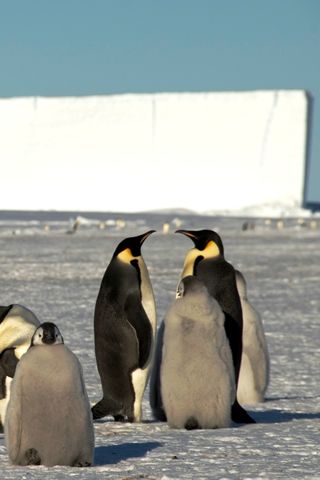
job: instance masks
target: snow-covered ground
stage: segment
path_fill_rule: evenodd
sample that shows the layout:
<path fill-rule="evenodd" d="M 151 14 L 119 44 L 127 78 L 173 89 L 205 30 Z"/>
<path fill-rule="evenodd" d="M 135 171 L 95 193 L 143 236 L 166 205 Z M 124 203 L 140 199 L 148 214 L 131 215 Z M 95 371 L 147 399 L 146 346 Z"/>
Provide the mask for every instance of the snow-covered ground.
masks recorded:
<path fill-rule="evenodd" d="M 262 315 L 271 359 L 271 379 L 266 402 L 249 409 L 257 424 L 215 430 L 181 431 L 169 429 L 167 425 L 152 420 L 147 391 L 144 400 L 144 420 L 142 424 L 117 424 L 107 419 L 95 423 L 96 446 L 94 467 L 83 469 L 63 467 L 17 467 L 9 465 L 3 435 L 0 435 L 0 479 L 59 479 L 69 477 L 88 479 L 169 479 L 311 479 L 320 478 L 320 379 L 319 375 L 320 355 L 320 219 L 288 219 L 268 222 L 257 218 L 245 225 L 244 219 L 185 216 L 174 219 L 169 234 L 162 234 L 163 215 L 127 217 L 126 224 L 116 223 L 82 222 L 75 234 L 67 234 L 70 224 L 69 220 L 37 218 L 33 223 L 0 215 L 0 252 L 1 304 L 21 303 L 32 309 L 41 321 L 53 321 L 60 327 L 66 343 L 78 356 L 83 366 L 88 393 L 92 404 L 100 398 L 100 385 L 95 363 L 93 339 L 93 311 L 102 276 L 116 246 L 121 239 L 155 228 L 159 231 L 147 239 L 142 250 L 154 287 L 159 323 L 173 298 L 186 251 L 193 245 L 185 236 L 172 234 L 175 228 L 210 228 L 218 230 L 225 244 L 226 258 L 244 273 L 247 279 L 249 299 Z"/>

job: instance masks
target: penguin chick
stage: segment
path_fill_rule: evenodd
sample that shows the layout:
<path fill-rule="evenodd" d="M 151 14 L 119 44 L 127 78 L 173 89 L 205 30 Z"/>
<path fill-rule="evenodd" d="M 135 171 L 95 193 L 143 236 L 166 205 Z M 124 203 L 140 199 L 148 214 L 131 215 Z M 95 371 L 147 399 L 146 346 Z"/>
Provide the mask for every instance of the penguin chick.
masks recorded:
<path fill-rule="evenodd" d="M 231 407 L 235 398 L 235 385 L 234 370 L 231 351 L 224 329 L 224 315 L 218 303 L 210 295 L 202 281 L 193 276 L 187 276 L 180 282 L 177 299 L 170 308 L 164 320 L 165 324 L 163 343 L 163 355 L 161 367 L 161 388 L 163 403 L 169 426 L 173 428 L 184 428 L 188 429 L 229 427 L 231 422 Z"/>
<path fill-rule="evenodd" d="M 39 326 L 32 337 L 31 346 L 18 363 L 11 387 L 11 395 L 7 410 L 5 429 L 5 438 L 9 457 L 12 463 L 18 465 L 41 465 L 52 466 L 57 465 L 80 466 L 88 466 L 92 464 L 94 449 L 94 437 L 93 424 L 89 401 L 85 387 L 81 365 L 76 356 L 64 345 L 62 336 L 57 326 L 53 323 L 45 322 Z"/>

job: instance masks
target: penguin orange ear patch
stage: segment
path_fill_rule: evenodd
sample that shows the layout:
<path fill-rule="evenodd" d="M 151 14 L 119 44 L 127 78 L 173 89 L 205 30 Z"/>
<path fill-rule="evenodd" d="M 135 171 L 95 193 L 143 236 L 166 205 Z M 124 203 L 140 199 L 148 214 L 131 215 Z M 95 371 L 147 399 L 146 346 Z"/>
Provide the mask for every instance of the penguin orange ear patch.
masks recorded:
<path fill-rule="evenodd" d="M 221 252 L 217 244 L 213 241 L 209 241 L 205 248 L 205 258 L 214 257 L 219 256 Z"/>
<path fill-rule="evenodd" d="M 133 257 L 134 258 L 133 256 L 130 248 L 127 248 L 118 254 L 118 258 L 125 263 L 130 263 Z"/>

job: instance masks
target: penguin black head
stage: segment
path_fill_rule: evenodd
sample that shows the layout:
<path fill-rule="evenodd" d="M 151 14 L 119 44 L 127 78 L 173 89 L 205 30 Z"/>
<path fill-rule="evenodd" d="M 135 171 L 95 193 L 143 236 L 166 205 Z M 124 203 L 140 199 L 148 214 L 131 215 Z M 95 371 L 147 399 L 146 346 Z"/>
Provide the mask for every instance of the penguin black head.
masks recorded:
<path fill-rule="evenodd" d="M 63 338 L 58 328 L 54 323 L 48 322 L 44 322 L 37 328 L 33 335 L 31 342 L 31 346 L 44 345 L 51 345 L 62 344 L 64 343 Z"/>
<path fill-rule="evenodd" d="M 192 239 L 194 243 L 196 250 L 203 251 L 213 246 L 216 251 L 216 255 L 224 256 L 224 249 L 223 244 L 221 238 L 215 231 L 211 230 L 202 230 L 178 230 L 174 233 L 180 233 L 185 235 Z"/>
<path fill-rule="evenodd" d="M 113 255 L 113 258 L 117 257 L 118 255 L 126 250 L 129 250 L 132 257 L 139 257 L 141 254 L 141 247 L 144 242 L 148 236 L 155 232 L 155 230 L 151 230 L 139 236 L 131 237 L 127 238 L 121 241 L 117 247 Z"/>

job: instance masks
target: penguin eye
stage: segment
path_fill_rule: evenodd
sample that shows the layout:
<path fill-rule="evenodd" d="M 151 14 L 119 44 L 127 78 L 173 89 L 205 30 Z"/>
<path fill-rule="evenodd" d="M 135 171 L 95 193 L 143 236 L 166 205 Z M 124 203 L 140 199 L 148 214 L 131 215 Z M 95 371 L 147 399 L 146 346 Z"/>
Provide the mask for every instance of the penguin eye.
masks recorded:
<path fill-rule="evenodd" d="M 42 335 L 39 333 L 38 336 L 40 339 Z"/>

